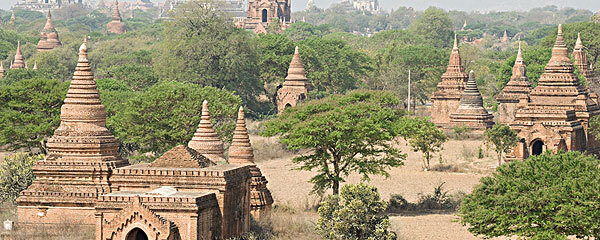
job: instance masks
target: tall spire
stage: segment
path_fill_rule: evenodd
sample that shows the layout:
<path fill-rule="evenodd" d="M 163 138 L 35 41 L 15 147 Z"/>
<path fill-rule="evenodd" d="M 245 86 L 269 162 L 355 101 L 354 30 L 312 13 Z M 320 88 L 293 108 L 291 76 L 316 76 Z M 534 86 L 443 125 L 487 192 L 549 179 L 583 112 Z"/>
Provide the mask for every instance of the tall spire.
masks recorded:
<path fill-rule="evenodd" d="M 217 163 L 225 159 L 224 153 L 223 142 L 219 138 L 213 127 L 208 107 L 208 102 L 204 99 L 202 110 L 201 120 L 197 130 L 192 139 L 187 146 L 195 150 L 199 153 L 205 156 L 213 162 Z"/>
<path fill-rule="evenodd" d="M 276 96 L 278 112 L 279 113 L 283 112 L 287 107 L 292 107 L 297 105 L 299 101 L 303 101 L 308 93 L 310 84 L 309 83 L 306 76 L 305 71 L 299 52 L 298 46 L 296 46 L 294 54 L 288 70 L 288 74 L 284 82 L 282 87 L 277 92 L 277 96 Z"/>
<path fill-rule="evenodd" d="M 501 40 L 502 43 L 508 43 L 509 39 L 508 35 L 506 30 L 505 29 L 503 36 Z"/>
<path fill-rule="evenodd" d="M 121 34 L 126 32 L 126 27 L 125 23 L 121 21 L 121 17 L 118 6 L 118 2 L 119 1 L 115 0 L 113 7 L 113 13 L 111 19 L 111 20 L 107 25 L 107 31 L 113 33 L 117 34 Z"/>
<path fill-rule="evenodd" d="M 294 54 L 288 70 L 288 75 L 285 79 L 283 85 L 287 85 L 302 86 L 308 87 L 308 82 L 305 74 L 305 70 L 299 53 L 299 49 L 297 45 L 295 48 L 295 52 Z"/>
<path fill-rule="evenodd" d="M 578 31 L 576 43 L 574 49 L 583 49 L 583 45 L 580 34 Z"/>
<path fill-rule="evenodd" d="M 33 70 L 37 70 L 38 69 L 37 66 L 37 61 L 34 62 Z"/>
<path fill-rule="evenodd" d="M 11 69 L 15 69 L 24 68 L 25 66 L 25 64 L 23 56 L 21 52 L 20 43 L 20 41 L 18 41 L 18 43 L 16 53 L 14 58 L 14 62 L 11 67 Z"/>
<path fill-rule="evenodd" d="M 14 25 L 16 20 L 15 14 L 14 10 L 11 10 L 11 13 L 10 24 Z"/>
<path fill-rule="evenodd" d="M 53 137 L 49 139 L 47 145 L 49 157 L 53 157 L 67 159 L 75 159 L 97 163 L 100 162 L 115 161 L 123 163 L 119 156 L 118 151 L 119 144 L 110 131 L 106 127 L 106 112 L 101 100 L 87 56 L 87 47 L 84 39 L 84 43 L 80 46 L 78 62 L 64 102 L 61 108 L 60 125 L 56 130 Z"/>
<path fill-rule="evenodd" d="M 592 90 L 597 90 L 598 86 L 597 79 L 596 77 L 590 69 L 584 46 L 581 37 L 580 33 L 578 33 L 577 40 L 573 51 L 572 56 L 575 61 L 574 63 L 577 67 L 579 71 L 586 79 L 588 83 L 588 87 L 592 88 Z"/>
<path fill-rule="evenodd" d="M 4 75 L 5 71 L 3 64 L 2 60 L 1 62 L 0 60 L 0 79 L 2 79 Z"/>
<path fill-rule="evenodd" d="M 559 25 L 558 28 L 556 41 L 552 49 L 552 56 L 548 63 L 545 67 L 545 71 L 543 75 L 539 78 L 539 85 L 546 85 L 551 86 L 568 84 L 569 85 L 575 85 L 579 86 L 579 81 L 574 73 L 574 67 L 568 55 L 567 47 L 564 41 L 563 33 L 562 29 L 562 25 Z M 564 75 L 560 78 L 552 77 L 553 76 L 557 76 L 559 75 Z"/>
<path fill-rule="evenodd" d="M 115 0 L 113 9 L 113 13 L 111 19 L 114 21 L 121 21 L 121 17 L 118 6 L 118 0 Z"/>
<path fill-rule="evenodd" d="M 229 157 L 228 162 L 231 164 L 254 164 L 254 157 L 253 150 L 251 146 L 249 137 L 247 131 L 243 107 L 240 107 L 238 113 L 235 131 L 234 132 L 232 143 L 229 149 Z"/>
<path fill-rule="evenodd" d="M 453 49 L 458 49 L 457 36 L 456 32 L 454 35 L 454 40 Z"/>
<path fill-rule="evenodd" d="M 447 67 L 446 73 L 442 76 L 442 78 L 447 77 L 456 77 L 461 78 L 465 83 L 468 76 L 464 73 L 464 69 L 461 63 L 461 58 L 458 46 L 458 41 L 457 36 L 455 33 L 453 48 L 450 57 L 449 64 Z"/>

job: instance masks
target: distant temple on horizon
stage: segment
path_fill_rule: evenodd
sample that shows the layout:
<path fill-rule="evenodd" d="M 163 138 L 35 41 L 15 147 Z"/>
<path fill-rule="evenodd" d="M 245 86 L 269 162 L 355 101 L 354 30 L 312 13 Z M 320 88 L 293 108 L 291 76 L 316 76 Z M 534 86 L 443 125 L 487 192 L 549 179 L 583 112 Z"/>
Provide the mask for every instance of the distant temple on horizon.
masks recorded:
<path fill-rule="evenodd" d="M 41 12 L 44 12 L 50 9 L 56 9 L 72 4 L 82 4 L 90 7 L 90 0 L 18 0 L 16 4 L 12 6 L 12 9 L 22 9 Z"/>

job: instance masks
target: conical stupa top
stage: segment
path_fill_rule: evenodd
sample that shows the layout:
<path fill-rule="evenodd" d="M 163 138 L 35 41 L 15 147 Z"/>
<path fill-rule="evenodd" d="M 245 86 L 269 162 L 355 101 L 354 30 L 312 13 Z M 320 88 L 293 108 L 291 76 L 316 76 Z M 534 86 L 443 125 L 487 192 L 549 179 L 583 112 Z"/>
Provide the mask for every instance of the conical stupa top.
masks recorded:
<path fill-rule="evenodd" d="M 524 60 L 523 59 L 521 46 L 521 42 L 519 42 L 518 47 L 518 51 L 516 61 L 515 59 L 515 64 L 523 64 Z"/>
<path fill-rule="evenodd" d="M 3 63 L 4 62 L 0 61 L 0 72 L 3 73 L 5 72 L 4 65 L 3 67 Z"/>
<path fill-rule="evenodd" d="M 469 108 L 467 109 L 482 108 L 483 110 L 483 100 L 477 86 L 476 81 L 473 70 L 471 70 L 469 74 L 469 77 L 464 91 L 460 99 L 459 108 Z"/>
<path fill-rule="evenodd" d="M 457 36 L 456 32 L 454 35 L 454 38 L 453 49 L 458 49 Z"/>
<path fill-rule="evenodd" d="M 288 70 L 288 75 L 285 79 L 284 83 L 282 84 L 285 86 L 307 86 L 308 82 L 305 74 L 305 70 L 299 53 L 299 49 L 297 45 L 294 54 Z"/>
<path fill-rule="evenodd" d="M 11 69 L 25 68 L 25 64 L 23 56 L 21 52 L 20 43 L 20 41 L 18 41 L 18 43 L 16 53 L 14 58 L 14 62 L 11 67 Z"/>
<path fill-rule="evenodd" d="M 446 72 L 442 77 L 453 77 L 466 78 L 466 74 L 464 74 L 464 70 L 461 64 L 461 58 L 458 46 L 458 42 L 456 34 L 455 35 L 453 48 L 452 50 Z"/>
<path fill-rule="evenodd" d="M 11 16 L 10 20 L 13 24 L 14 23 L 16 19 L 14 10 L 11 10 Z"/>
<path fill-rule="evenodd" d="M 48 11 L 47 16 L 47 21 L 45 25 L 44 30 L 54 30 L 54 28 L 51 17 L 51 13 L 49 9 Z"/>
<path fill-rule="evenodd" d="M 234 133 L 232 143 L 229 149 L 229 157 L 228 162 L 231 164 L 254 164 L 254 157 L 253 150 L 251 146 L 249 137 L 247 131 L 243 107 L 239 107 L 238 116 Z"/>
<path fill-rule="evenodd" d="M 111 19 L 114 21 L 121 21 L 121 18 L 119 10 L 118 5 L 119 4 L 117 0 L 115 0 L 113 8 L 113 13 Z"/>
<path fill-rule="evenodd" d="M 205 156 L 214 162 L 219 162 L 225 159 L 224 152 L 223 143 L 215 131 L 212 124 L 210 115 L 208 107 L 208 102 L 205 100 L 202 107 L 201 120 L 197 130 L 194 135 L 192 139 L 187 146 L 195 150 L 201 154 Z"/>
<path fill-rule="evenodd" d="M 583 49 L 583 45 L 580 35 L 580 33 L 578 33 L 578 35 L 574 49 Z"/>
<path fill-rule="evenodd" d="M 119 157 L 118 152 L 119 143 L 112 134 L 106 127 L 106 112 L 101 100 L 87 56 L 87 47 L 84 40 L 84 42 L 79 49 L 79 56 L 77 65 L 64 102 L 61 108 L 60 125 L 55 131 L 53 137 L 49 139 L 47 144 L 48 152 L 48 158 L 59 158 L 69 160 L 96 162 L 117 161 L 118 165 L 123 165 L 127 163 Z"/>
<path fill-rule="evenodd" d="M 37 61 L 34 62 L 33 70 L 37 70 Z"/>
<path fill-rule="evenodd" d="M 562 25 L 559 25 L 557 35 L 556 41 L 552 49 L 552 56 L 548 63 L 545 67 L 545 73 L 541 77 L 539 81 L 540 86 L 546 83 L 553 85 L 557 82 L 558 79 L 548 76 L 551 74 L 568 74 L 573 75 L 569 77 L 561 78 L 561 82 L 569 82 L 570 84 L 574 84 L 579 85 L 579 82 L 577 78 L 573 73 L 574 69 L 573 65 L 568 55 L 567 45 L 565 44 L 562 29 Z"/>

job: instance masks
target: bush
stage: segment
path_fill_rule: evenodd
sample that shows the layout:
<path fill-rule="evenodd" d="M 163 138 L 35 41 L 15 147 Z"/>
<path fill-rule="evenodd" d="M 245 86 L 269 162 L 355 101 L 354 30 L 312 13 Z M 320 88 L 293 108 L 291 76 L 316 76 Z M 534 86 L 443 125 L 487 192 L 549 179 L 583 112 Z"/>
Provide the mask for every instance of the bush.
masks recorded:
<path fill-rule="evenodd" d="M 453 129 L 456 139 L 463 139 L 468 138 L 468 137 L 467 133 L 471 130 L 470 129 L 469 127 L 464 125 L 459 125 L 461 126 L 455 126 Z"/>
<path fill-rule="evenodd" d="M 461 203 L 465 195 L 462 191 L 452 195 L 448 195 L 448 191 L 444 191 L 444 182 L 434 188 L 434 192 L 432 194 L 420 195 L 419 199 L 417 203 L 411 203 L 407 201 L 404 197 L 398 194 L 395 194 L 391 196 L 388 207 L 386 211 L 390 213 L 396 213 L 409 212 L 413 211 L 420 212 L 434 210 L 440 210 L 455 211 Z"/>
<path fill-rule="evenodd" d="M 396 239 L 396 234 L 387 230 L 390 225 L 389 217 L 383 213 L 387 207 L 387 203 L 381 200 L 376 188 L 362 183 L 357 185 L 348 184 L 342 187 L 340 195 L 330 195 L 322 204 L 318 211 L 320 217 L 317 222 L 316 231 L 325 239 Z"/>
<path fill-rule="evenodd" d="M 44 155 L 31 155 L 28 153 L 17 153 L 7 157 L 0 164 L 0 200 L 2 203 L 7 202 L 14 203 L 20 192 L 30 186 L 34 179 L 34 175 L 32 169 L 33 164 L 37 161 L 43 159 Z"/>
<path fill-rule="evenodd" d="M 500 166 L 492 176 L 482 178 L 471 194 L 466 196 L 460 208 L 462 223 L 469 226 L 469 231 L 477 235 L 482 235 L 489 238 L 503 236 L 516 236 L 529 239 L 566 239 L 566 236 L 578 236 L 578 238 L 598 238 L 600 234 L 600 213 L 599 209 L 600 195 L 600 167 L 600 160 L 593 156 L 588 156 L 579 152 L 573 152 L 554 154 L 548 152 L 538 156 L 532 157 L 523 161 L 516 161 Z"/>

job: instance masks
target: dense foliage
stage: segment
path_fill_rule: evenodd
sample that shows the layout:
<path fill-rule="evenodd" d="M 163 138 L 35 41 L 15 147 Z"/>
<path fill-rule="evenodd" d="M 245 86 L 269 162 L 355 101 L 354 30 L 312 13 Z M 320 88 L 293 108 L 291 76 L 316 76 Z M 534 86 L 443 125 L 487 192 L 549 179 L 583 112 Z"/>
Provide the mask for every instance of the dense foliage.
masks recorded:
<path fill-rule="evenodd" d="M 404 117 L 400 124 L 401 136 L 407 139 L 413 151 L 423 153 L 423 169 L 430 169 L 430 161 L 434 154 L 442 150 L 443 149 L 443 145 L 449 138 L 432 122 L 426 118 L 414 118 Z"/>
<path fill-rule="evenodd" d="M 32 168 L 35 162 L 44 158 L 44 155 L 32 155 L 20 152 L 4 158 L 0 165 L 0 203 L 8 202 L 14 204 L 21 191 L 26 189 L 33 181 L 35 177 Z"/>
<path fill-rule="evenodd" d="M 487 129 L 484 135 L 485 140 L 486 144 L 492 146 L 497 155 L 498 165 L 501 165 L 503 158 L 503 154 L 509 153 L 511 148 L 515 146 L 519 140 L 518 134 L 507 125 L 496 123 L 491 129 Z"/>
<path fill-rule="evenodd" d="M 316 229 L 323 239 L 327 239 L 336 240 L 340 239 L 357 240 L 367 239 L 390 240 L 396 239 L 396 234 L 387 230 L 390 226 L 389 217 L 384 214 L 387 207 L 387 202 L 381 200 L 376 188 L 363 183 L 355 185 L 350 184 L 343 186 L 339 195 L 331 195 L 322 203 L 318 210 L 319 214 L 319 219 L 316 225 Z"/>
<path fill-rule="evenodd" d="M 548 152 L 522 161 L 516 161 L 500 166 L 492 176 L 482 178 L 471 194 L 467 195 L 460 208 L 460 215 L 464 224 L 468 224 L 468 230 L 474 234 L 489 237 L 505 236 L 510 237 L 516 236 L 529 239 L 564 239 L 568 236 L 576 236 L 580 238 L 600 238 L 600 212 L 597 207 L 600 200 L 600 178 L 596 177 L 600 174 L 600 160 L 594 156 L 588 156 L 579 152 L 573 152 L 553 154 Z"/>
<path fill-rule="evenodd" d="M 332 189 L 334 194 L 338 194 L 340 185 L 350 173 L 357 172 L 362 175 L 363 179 L 369 179 L 369 175 L 375 174 L 389 176 L 386 170 L 392 167 L 400 166 L 407 155 L 401 153 L 394 145 L 399 132 L 398 126 L 402 113 L 396 108 L 400 101 L 390 93 L 377 91 L 353 91 L 343 95 L 335 95 L 319 100 L 314 100 L 293 108 L 288 109 L 276 118 L 265 123 L 264 135 L 269 136 L 280 135 L 281 142 L 285 144 L 290 150 L 309 149 L 309 153 L 294 158 L 293 162 L 299 165 L 298 170 L 314 171 L 318 172 L 310 181 L 313 185 L 313 192 L 322 193 L 327 189 Z"/>

